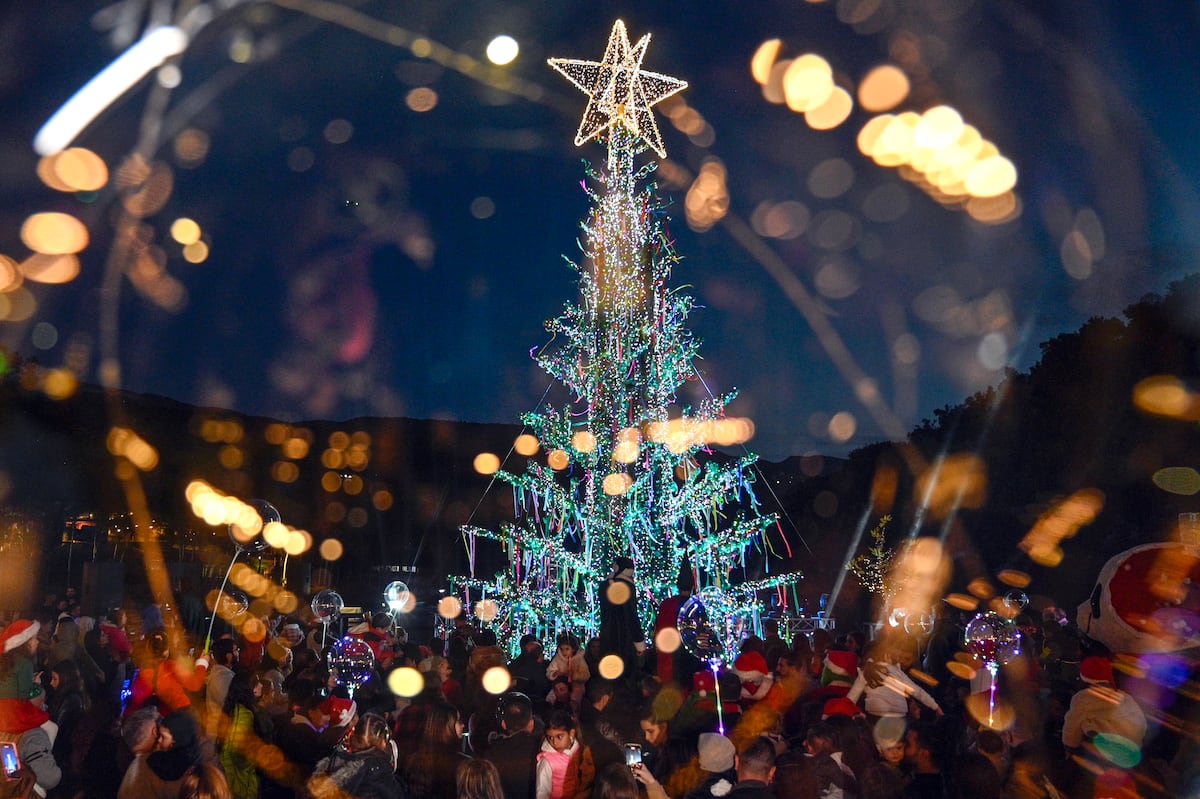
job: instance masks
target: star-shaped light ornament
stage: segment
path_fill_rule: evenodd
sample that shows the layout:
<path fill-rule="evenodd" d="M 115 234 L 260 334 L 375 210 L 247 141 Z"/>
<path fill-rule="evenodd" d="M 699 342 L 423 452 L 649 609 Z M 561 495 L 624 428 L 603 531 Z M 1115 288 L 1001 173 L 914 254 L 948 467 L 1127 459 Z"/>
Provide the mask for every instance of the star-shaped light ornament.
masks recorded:
<path fill-rule="evenodd" d="M 563 75 L 582 91 L 590 96 L 575 141 L 575 145 L 581 145 L 616 124 L 621 124 L 641 139 L 663 159 L 667 155 L 651 107 L 686 88 L 687 82 L 669 76 L 642 70 L 641 64 L 651 36 L 647 33 L 631 46 L 623 21 L 618 19 L 612 28 L 602 62 L 552 58 L 547 63 Z"/>

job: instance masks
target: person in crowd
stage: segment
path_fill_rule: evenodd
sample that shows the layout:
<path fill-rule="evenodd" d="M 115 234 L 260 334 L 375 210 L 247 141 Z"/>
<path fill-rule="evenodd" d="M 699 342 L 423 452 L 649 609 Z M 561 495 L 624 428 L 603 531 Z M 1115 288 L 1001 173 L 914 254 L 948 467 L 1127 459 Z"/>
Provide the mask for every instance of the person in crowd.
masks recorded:
<path fill-rule="evenodd" d="M 227 777 L 230 790 L 235 799 L 258 799 L 260 792 L 259 778 L 254 756 L 260 739 L 255 726 L 255 708 L 261 693 L 261 686 L 253 673 L 247 671 L 236 674 L 227 687 L 225 699 L 216 725 L 221 743 L 220 750 L 220 763 Z"/>
<path fill-rule="evenodd" d="M 520 652 L 507 666 L 512 679 L 512 689 L 524 693 L 532 698 L 545 697 L 550 691 L 550 680 L 547 676 L 547 665 L 545 661 L 543 645 L 536 635 L 526 634 L 519 639 Z"/>
<path fill-rule="evenodd" d="M 698 737 L 698 765 L 702 772 L 700 785 L 688 793 L 685 799 L 713 799 L 727 795 L 737 780 L 737 774 L 735 766 L 736 748 L 732 741 L 724 735 L 714 732 L 705 732 Z"/>
<path fill-rule="evenodd" d="M 35 780 L 34 789 L 38 796 L 44 797 L 59 785 L 64 774 L 53 752 L 58 730 L 57 725 L 52 721 L 46 721 L 41 724 L 19 733 L 0 733 L 0 740 L 15 743 L 18 756 L 22 764 L 33 773 Z M 34 696 L 29 702 L 38 710 L 43 712 L 47 694 L 43 692 Z"/>
<path fill-rule="evenodd" d="M 543 705 L 548 705 L 545 711 L 550 712 L 561 709 L 569 712 L 573 712 L 571 700 L 571 684 L 566 676 L 560 675 L 550 683 L 550 691 L 546 694 Z"/>
<path fill-rule="evenodd" d="M 578 736 L 582 742 L 591 752 L 597 772 L 610 764 L 623 762 L 623 753 L 616 741 L 623 738 L 617 722 L 612 718 L 614 711 L 610 708 L 616 691 L 613 682 L 596 676 L 588 682 L 583 703 L 578 721 Z"/>
<path fill-rule="evenodd" d="M 437 704 L 449 703 L 444 691 L 444 679 L 450 673 L 449 663 L 445 658 L 432 656 L 421 661 L 418 665 L 418 670 L 424 677 L 423 689 L 396 715 L 395 734 L 398 741 L 416 741 L 424 729 L 429 708 Z"/>
<path fill-rule="evenodd" d="M 464 693 L 465 709 L 474 713 L 491 703 L 493 697 L 482 686 L 483 675 L 492 667 L 503 667 L 507 665 L 507 659 L 497 643 L 495 632 L 489 629 L 483 629 L 475 637 L 475 646 L 469 655 Z"/>
<path fill-rule="evenodd" d="M 946 778 L 943 772 L 946 750 L 941 731 L 930 723 L 917 723 L 907 731 L 905 740 L 904 761 L 911 773 L 911 780 L 904 793 L 905 799 L 949 799 L 950 794 Z"/>
<path fill-rule="evenodd" d="M 775 774 L 776 766 L 776 754 L 774 746 L 770 740 L 760 737 L 748 745 L 736 758 L 737 781 L 727 796 L 731 799 L 774 799 L 774 794 L 770 786 Z"/>
<path fill-rule="evenodd" d="M 166 630 L 156 630 L 146 637 L 146 663 L 138 668 L 131 685 L 131 693 L 123 714 L 128 717 L 148 704 L 154 704 L 165 716 L 192 706 L 189 692 L 198 693 L 204 685 L 209 665 L 209 658 L 202 656 L 196 659 L 193 668 L 189 669 L 171 656 Z"/>
<path fill-rule="evenodd" d="M 296 776 L 303 782 L 310 775 L 314 764 L 332 752 L 334 747 L 345 737 L 354 721 L 357 709 L 353 701 L 338 697 L 322 698 L 317 685 L 308 679 L 294 683 L 289 695 L 293 712 L 291 719 L 286 723 L 276 726 L 275 741 L 287 759 L 298 771 Z"/>
<path fill-rule="evenodd" d="M 502 696 L 498 708 L 501 736 L 490 743 L 484 756 L 497 766 L 506 799 L 530 799 L 534 796 L 536 755 L 541 748 L 541 736 L 537 733 L 531 700 L 523 694 L 511 692 Z"/>
<path fill-rule="evenodd" d="M 599 616 L 599 635 L 601 656 L 614 654 L 621 658 L 624 665 L 621 678 L 628 681 L 635 681 L 640 673 L 639 658 L 645 650 L 644 630 L 639 619 L 637 595 L 634 579 L 635 564 L 629 557 L 620 556 L 615 559 L 611 573 L 601 586 L 599 594 L 600 611 Z"/>
<path fill-rule="evenodd" d="M 823 664 L 820 674 L 819 685 L 810 690 L 805 696 L 805 701 L 822 704 L 829 699 L 846 696 L 857 677 L 858 665 L 858 658 L 849 651 L 837 649 L 829 649 L 823 657 Z"/>
<path fill-rule="evenodd" d="M 49 720 L 49 716 L 42 707 L 32 704 L 31 700 L 43 694 L 43 689 L 35 672 L 35 660 L 39 645 L 38 634 L 42 626 L 36 621 L 17 619 L 8 624 L 0 634 L 3 652 L 0 656 L 0 732 L 19 734 L 39 726 Z"/>
<path fill-rule="evenodd" d="M 773 683 L 764 655 L 755 649 L 751 649 L 741 652 L 733 663 L 732 671 L 738 678 L 741 684 L 741 690 L 738 699 L 745 706 L 765 698 Z"/>
<path fill-rule="evenodd" d="M 457 767 L 455 777 L 456 799 L 505 799 L 496 767 L 488 760 L 481 758 L 464 758 Z"/>
<path fill-rule="evenodd" d="M 660 633 L 665 629 L 677 630 L 679 611 L 692 595 L 695 589 L 695 575 L 689 559 L 685 557 L 680 565 L 675 585 L 676 593 L 664 599 L 658 607 L 653 630 L 656 642 Z M 688 686 L 691 681 L 691 671 L 686 666 L 681 673 L 677 668 L 679 662 L 687 653 L 686 647 L 678 646 L 672 651 L 657 648 L 655 668 L 657 676 L 663 685 Z"/>
<path fill-rule="evenodd" d="M 180 781 L 178 799 L 233 799 L 225 775 L 220 768 L 212 764 L 205 763 L 189 768 Z"/>
<path fill-rule="evenodd" d="M 647 787 L 647 799 L 666 799 L 665 792 L 645 767 L 632 769 L 622 762 L 611 764 L 598 773 L 593 788 L 592 799 L 639 799 L 639 782 Z M 657 785 L 661 794 L 650 795 L 650 785 Z"/>
<path fill-rule="evenodd" d="M 337 799 L 341 797 L 354 797 L 358 799 L 405 799 L 406 791 L 395 775 L 396 748 L 391 739 L 387 720 L 378 714 L 368 713 L 358 718 L 352 731 L 333 753 L 317 763 L 307 785 L 309 794 L 316 799 Z"/>
<path fill-rule="evenodd" d="M 907 777 L 901 766 L 904 756 L 907 721 L 901 718 L 882 718 L 872 727 L 872 736 L 877 756 L 856 771 L 860 799 L 901 799 L 907 784 Z"/>
<path fill-rule="evenodd" d="M 591 675 L 580 648 L 578 639 L 569 633 L 563 632 L 557 637 L 555 654 L 546 669 L 546 676 L 552 683 L 559 678 L 565 678 L 568 688 L 570 710 L 575 714 L 578 714 L 587 682 Z"/>
<path fill-rule="evenodd" d="M 65 660 L 73 660 L 78 666 L 89 696 L 99 696 L 99 687 L 104 684 L 105 673 L 87 651 L 83 643 L 79 626 L 75 619 L 68 617 L 60 617 L 56 622 L 47 660 L 48 664 L 56 664 Z"/>
<path fill-rule="evenodd" d="M 466 758 L 461 749 L 463 726 L 458 710 L 447 703 L 433 703 L 426 712 L 424 728 L 418 741 L 400 740 L 397 744 L 412 753 L 402 762 L 401 766 L 411 799 L 452 799 L 455 791 L 455 776 L 458 766 Z"/>
<path fill-rule="evenodd" d="M 655 778 L 661 781 L 666 779 L 669 775 L 671 764 L 667 754 L 667 744 L 670 733 L 670 719 L 659 716 L 653 707 L 646 707 L 642 712 L 639 724 L 642 736 L 642 762 L 653 774 Z"/>
<path fill-rule="evenodd" d="M 213 642 L 210 654 L 212 661 L 209 668 L 206 683 L 205 698 L 206 728 L 210 734 L 216 734 L 221 725 L 221 715 L 229 688 L 234 677 L 240 651 L 237 642 L 231 637 L 223 637 Z"/>
<path fill-rule="evenodd" d="M 577 796 L 590 796 L 595 773 L 595 764 L 590 751 L 578 740 L 575 720 L 569 711 L 561 709 L 552 712 L 546 722 L 541 751 L 537 754 L 535 799 L 573 799 Z"/>
<path fill-rule="evenodd" d="M 49 673 L 48 681 L 49 695 L 47 707 L 51 719 L 58 728 L 54 741 L 54 755 L 63 770 L 67 782 L 73 784 L 78 776 L 90 742 L 90 736 L 93 731 L 82 725 L 89 711 L 90 700 L 85 691 L 77 663 L 73 660 L 63 660 L 56 664 Z"/>
<path fill-rule="evenodd" d="M 1100 733 L 1119 735 L 1138 748 L 1142 746 L 1147 728 L 1146 716 L 1132 696 L 1117 687 L 1110 660 L 1104 656 L 1097 655 L 1084 658 L 1079 667 L 1080 678 L 1086 685 L 1074 695 L 1063 721 L 1062 742 L 1069 749 L 1079 749 L 1084 743 Z"/>
<path fill-rule="evenodd" d="M 873 721 L 885 717 L 908 717 L 910 698 L 919 702 L 937 715 L 943 715 L 942 709 L 934 697 L 914 682 L 902 669 L 902 650 L 892 649 L 882 644 L 869 651 L 867 664 L 858 674 L 844 698 L 856 703 L 862 698 L 867 715 Z"/>
<path fill-rule="evenodd" d="M 199 736 L 199 728 L 189 710 L 185 708 L 163 717 L 155 706 L 149 705 L 137 710 L 123 719 L 121 726 L 121 737 L 134 758 L 126 770 L 118 791 L 118 799 L 173 799 L 178 793 L 183 777 L 191 767 L 207 763 L 215 763 L 215 757 Z"/>

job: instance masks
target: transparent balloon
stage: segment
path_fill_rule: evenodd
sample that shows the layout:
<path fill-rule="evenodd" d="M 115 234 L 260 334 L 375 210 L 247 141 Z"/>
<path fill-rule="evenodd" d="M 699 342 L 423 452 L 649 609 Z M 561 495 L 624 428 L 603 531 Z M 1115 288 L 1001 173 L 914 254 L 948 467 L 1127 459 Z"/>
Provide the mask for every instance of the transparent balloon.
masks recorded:
<path fill-rule="evenodd" d="M 278 510 L 270 503 L 261 499 L 250 499 L 246 504 L 253 508 L 261 520 L 261 524 L 257 525 L 257 529 L 244 529 L 236 524 L 229 524 L 228 529 L 229 536 L 239 550 L 247 554 L 255 554 L 266 550 L 270 546 L 264 536 L 264 530 L 269 523 L 281 523 L 281 516 Z"/>
<path fill-rule="evenodd" d="M 247 612 L 250 605 L 250 601 L 247 595 L 239 590 L 233 590 L 225 589 L 218 598 L 216 612 L 221 618 L 231 619 Z"/>
<path fill-rule="evenodd" d="M 341 613 L 344 606 L 344 602 L 341 596 L 331 589 L 323 589 L 313 596 L 311 603 L 312 612 L 321 623 L 328 624 L 336 619 Z"/>
<path fill-rule="evenodd" d="M 352 695 L 374 675 L 375 658 L 370 646 L 360 639 L 346 636 L 333 643 L 327 659 L 327 664 L 337 684 L 347 688 Z"/>
<path fill-rule="evenodd" d="M 405 610 L 411 596 L 410 590 L 407 584 L 401 581 L 392 581 L 384 590 L 384 601 L 389 610 L 393 612 L 401 612 Z"/>
<path fill-rule="evenodd" d="M 687 599 L 681 606 L 677 616 L 677 625 L 682 643 L 687 651 L 704 661 L 717 660 L 729 662 L 736 656 L 738 646 L 746 631 L 746 623 L 744 618 L 725 594 L 719 588 L 709 587 Z"/>
<path fill-rule="evenodd" d="M 978 615 L 968 623 L 964 631 L 964 644 L 967 651 L 989 664 L 996 663 L 1006 663 L 1021 652 L 1021 640 L 1019 631 L 1013 623 L 999 614 L 990 611 Z"/>
<path fill-rule="evenodd" d="M 1018 589 L 1014 589 L 1007 592 L 1003 598 L 1003 606 L 1017 613 L 1023 612 L 1029 605 L 1030 601 L 1026 593 Z"/>
<path fill-rule="evenodd" d="M 918 615 L 914 614 L 906 615 L 904 619 L 903 626 L 906 633 L 913 636 L 925 636 L 931 634 L 934 628 L 936 621 L 936 615 L 932 612 Z"/>

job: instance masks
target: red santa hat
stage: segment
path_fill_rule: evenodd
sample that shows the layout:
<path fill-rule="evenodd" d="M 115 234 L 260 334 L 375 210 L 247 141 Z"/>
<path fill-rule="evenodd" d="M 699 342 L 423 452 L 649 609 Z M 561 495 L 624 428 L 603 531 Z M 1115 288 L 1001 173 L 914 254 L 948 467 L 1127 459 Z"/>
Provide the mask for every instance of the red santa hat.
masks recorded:
<path fill-rule="evenodd" d="M 319 706 L 320 711 L 330 717 L 330 725 L 335 726 L 345 726 L 352 721 L 357 711 L 356 703 L 352 700 L 347 698 L 332 696 L 323 701 Z"/>
<path fill-rule="evenodd" d="M 1106 684 L 1111 687 L 1116 688 L 1111 663 L 1108 658 L 1101 656 L 1091 656 L 1084 659 L 1080 665 L 1080 678 L 1087 684 Z"/>
<path fill-rule="evenodd" d="M 821 685 L 827 685 L 833 683 L 851 683 L 857 675 L 858 665 L 858 658 L 854 653 L 844 650 L 830 650 L 824 660 L 824 666 L 821 678 Z"/>
<path fill-rule="evenodd" d="M 864 715 L 862 711 L 856 703 L 845 697 L 839 697 L 826 701 L 823 707 L 822 719 L 827 719 L 833 716 L 845 716 L 849 718 L 855 718 Z"/>
<path fill-rule="evenodd" d="M 0 634 L 0 641 L 3 641 L 3 652 L 8 653 L 22 646 L 37 635 L 40 629 L 40 624 L 36 621 L 18 619 L 6 626 Z"/>
<path fill-rule="evenodd" d="M 745 682 L 761 680 L 768 672 L 767 664 L 764 656 L 756 651 L 750 650 L 742 653 L 735 659 L 732 670 Z"/>
<path fill-rule="evenodd" d="M 711 672 L 702 670 L 696 672 L 693 676 L 693 690 L 702 694 L 715 690 L 716 684 L 715 675 Z"/>

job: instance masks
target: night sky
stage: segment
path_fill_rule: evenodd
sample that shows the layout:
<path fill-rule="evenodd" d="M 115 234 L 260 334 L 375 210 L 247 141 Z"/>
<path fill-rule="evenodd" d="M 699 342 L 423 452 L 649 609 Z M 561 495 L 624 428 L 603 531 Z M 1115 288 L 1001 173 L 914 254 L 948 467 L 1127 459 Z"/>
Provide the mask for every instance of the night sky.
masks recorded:
<path fill-rule="evenodd" d="M 147 3 L 8 3 L 0 14 L 0 253 L 19 261 L 30 255 L 18 232 L 34 211 L 67 211 L 86 221 L 91 237 L 78 278 L 66 285 L 24 284 L 38 308 L 28 319 L 0 323 L 0 344 L 52 366 L 70 365 L 84 381 L 97 382 L 104 309 L 116 302 L 123 387 L 288 420 L 398 415 L 510 423 L 539 402 L 551 382 L 528 357 L 549 338 L 542 324 L 573 298 L 578 226 L 588 211 L 582 159 L 603 163 L 603 149 L 571 142 L 587 99 L 545 64 L 546 57 L 600 59 L 613 19 L 624 18 L 632 38 L 653 34 L 643 67 L 689 81 L 682 98 L 707 124 L 690 137 L 656 109 L 671 162 L 659 179 L 682 260 L 673 277 L 699 298 L 690 324 L 702 340 L 704 384 L 686 392 L 740 390 L 730 412 L 754 418 L 758 433 L 748 446 L 772 461 L 811 451 L 840 455 L 913 424 L 1037 359 L 1038 344 L 1097 315 L 1111 315 L 1195 268 L 1200 216 L 1198 7 L 1195 3 L 1045 2 L 755 0 L 749 3 L 389 2 L 288 3 L 200 3 L 214 14 L 179 61 L 181 84 L 156 96 L 147 78 L 75 141 L 104 157 L 114 177 L 148 126 L 158 123 L 153 156 L 172 181 L 161 208 L 141 219 L 178 299 L 162 303 L 134 279 L 123 278 L 118 296 L 102 291 L 117 201 L 113 184 L 89 196 L 62 194 L 42 185 L 30 141 L 47 117 L 118 52 L 110 22 L 125 14 L 135 38 L 147 24 Z M 749 67 L 758 46 L 781 38 L 780 59 L 819 53 L 851 95 L 872 66 L 900 65 L 913 88 L 893 113 L 951 105 L 1017 166 L 1020 215 L 1003 224 L 981 224 L 861 154 L 855 137 L 873 115 L 859 106 L 834 130 L 815 130 L 787 106 L 768 102 Z M 868 411 L 764 258 L 807 292 L 894 417 L 893 427 Z M 714 158 L 725 168 L 730 213 L 706 232 L 690 228 L 684 206 L 692 177 Z M 198 221 L 210 250 L 203 263 L 188 263 L 168 231 L 179 216 Z M 765 211 L 782 203 L 807 223 L 789 239 L 764 234 Z M 487 65 L 483 50 L 498 33 L 516 38 L 521 54 L 506 68 Z M 414 35 L 448 49 L 449 67 L 407 43 Z M 180 157 L 180 145 L 206 139 L 201 158 Z M 339 7 L 360 31 L 322 21 Z"/>

